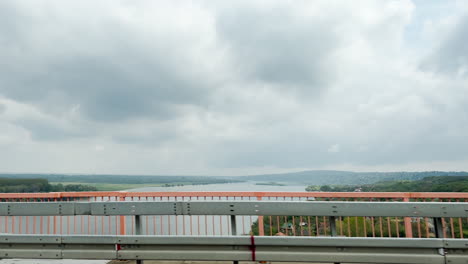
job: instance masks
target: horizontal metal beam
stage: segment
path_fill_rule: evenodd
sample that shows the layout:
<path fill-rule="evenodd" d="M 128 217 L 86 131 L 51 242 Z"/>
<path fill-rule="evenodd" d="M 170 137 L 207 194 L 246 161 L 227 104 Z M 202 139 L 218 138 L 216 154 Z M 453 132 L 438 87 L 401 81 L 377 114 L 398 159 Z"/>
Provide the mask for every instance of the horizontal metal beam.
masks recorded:
<path fill-rule="evenodd" d="M 311 201 L 296 201 L 292 202 L 278 201 L 206 201 L 172 202 L 162 201 L 164 202 L 14 202 L 6 202 L 0 203 L 0 216 L 81 215 L 292 215 L 315 216 L 372 216 L 376 217 L 383 216 L 406 217 L 468 217 L 468 203 L 402 202 L 333 202 Z"/>
<path fill-rule="evenodd" d="M 237 245 L 248 246 L 252 244 L 250 236 L 153 236 L 137 235 L 115 236 L 87 235 L 22 235 L 2 234 L 0 237 L 0 245 L 5 244 L 100 244 L 136 244 L 141 245 L 150 244 L 173 245 Z M 332 237 L 284 237 L 276 236 L 272 237 L 262 236 L 255 236 L 255 245 L 268 246 L 335 246 L 358 247 L 387 247 L 406 248 L 410 247 L 417 248 L 440 248 L 444 247 L 444 241 L 450 241 L 451 244 L 446 244 L 447 247 L 456 248 L 468 248 L 463 242 L 467 243 L 468 240 L 460 239 L 427 239 L 413 238 L 409 239 L 391 238 L 354 238 Z"/>
<path fill-rule="evenodd" d="M 440 217 L 468 217 L 468 203 L 449 203 L 417 202 L 412 203 L 400 202 L 334 202 L 312 201 L 282 202 L 275 201 L 237 202 L 225 202 L 212 201 L 208 202 L 187 202 L 182 204 L 184 214 L 193 215 L 215 214 L 216 215 L 293 215 L 316 216 L 381 216 Z"/>
<path fill-rule="evenodd" d="M 201 191 L 183 192 L 179 191 L 175 192 L 137 192 L 115 191 L 105 192 L 107 191 L 97 191 L 95 192 L 61 192 L 39 193 L 0 193 L 0 199 L 65 199 L 107 197 L 125 198 L 128 197 L 162 197 L 166 198 L 187 197 L 243 197 L 261 198 L 263 197 L 298 198 L 358 198 L 372 198 L 370 199 L 380 198 L 405 199 L 403 198 L 414 199 L 468 199 L 468 193 L 450 192 L 272 192 L 240 191 L 210 192 Z"/>
<path fill-rule="evenodd" d="M 181 236 L 47 236 L 25 235 L 3 235 L 0 239 L 0 258 L 38 258 L 61 259 L 126 259 L 130 260 L 139 259 L 168 260 L 196 260 L 213 261 L 217 260 L 242 261 L 252 261 L 254 249 L 255 261 L 333 262 L 388 263 L 466 263 L 468 259 L 468 239 L 403 239 L 381 238 L 345 238 L 265 237 L 256 237 L 252 239 L 248 236 L 217 237 Z"/>

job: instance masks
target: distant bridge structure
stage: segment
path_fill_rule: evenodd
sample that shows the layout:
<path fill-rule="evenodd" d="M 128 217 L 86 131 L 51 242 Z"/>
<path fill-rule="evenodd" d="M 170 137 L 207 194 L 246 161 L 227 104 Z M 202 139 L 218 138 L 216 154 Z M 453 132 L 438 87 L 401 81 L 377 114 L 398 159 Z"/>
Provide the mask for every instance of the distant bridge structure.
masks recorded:
<path fill-rule="evenodd" d="M 291 192 L 79 192 L 75 193 L 40 193 L 0 194 L 0 258 L 100 259 L 171 260 L 285 261 L 348 263 L 468 263 L 468 241 L 465 237 L 468 229 L 468 193 L 375 193 Z"/>

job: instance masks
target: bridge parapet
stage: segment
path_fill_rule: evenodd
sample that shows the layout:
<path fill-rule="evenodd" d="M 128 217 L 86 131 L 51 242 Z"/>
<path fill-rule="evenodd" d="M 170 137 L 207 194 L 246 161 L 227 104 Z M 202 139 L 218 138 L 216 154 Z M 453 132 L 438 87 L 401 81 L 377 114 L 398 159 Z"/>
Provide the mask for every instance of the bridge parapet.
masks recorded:
<path fill-rule="evenodd" d="M 379 201 L 320 201 L 316 199 L 267 199 L 257 200 L 229 199 L 204 200 L 181 198 L 183 199 L 110 199 L 106 201 L 95 199 L 74 199 L 45 201 L 5 201 L 0 204 L 0 219 L 17 220 L 32 219 L 40 222 L 43 229 L 43 219 L 56 219 L 59 224 L 60 231 L 53 235 L 38 233 L 22 235 L 4 234 L 0 236 L 0 258 L 67 258 L 90 259 L 124 259 L 197 260 L 304 261 L 378 263 L 466 263 L 468 259 L 468 239 L 447 239 L 447 223 L 453 219 L 468 219 L 468 202 L 401 202 Z M 373 229 L 367 225 L 376 219 L 405 219 L 406 217 L 431 223 L 429 236 L 422 239 L 365 237 L 360 238 L 342 237 L 343 224 L 355 232 Z M 62 232 L 77 228 L 98 230 L 99 225 L 114 229 L 118 233 L 122 217 L 131 219 L 131 227 L 137 235 L 114 235 L 110 234 L 79 235 Z M 153 226 L 175 231 L 175 235 L 149 234 L 151 218 L 161 221 L 167 217 L 167 225 Z M 281 236 L 260 236 L 259 225 L 264 225 L 271 235 L 274 225 L 279 227 Z M 246 230 L 241 221 L 250 218 L 251 226 L 248 233 L 239 230 Z M 331 237 L 322 237 L 318 231 L 314 236 L 305 236 L 320 228 Z M 284 218 L 284 224 L 280 227 L 280 222 L 270 222 L 275 218 Z M 219 228 L 220 235 L 214 236 L 209 232 Z M 14 226 L 15 222 L 4 221 L 6 225 Z M 388 222 L 389 226 L 395 224 L 398 231 L 399 222 L 392 223 Z M 315 220 L 315 225 L 309 225 L 311 218 Z M 97 221 L 91 226 L 84 226 L 93 222 L 89 218 Z M 97 222 L 98 219 L 105 219 L 110 222 Z M 77 219 L 89 219 L 87 221 L 76 221 Z M 260 216 L 267 220 L 261 223 Z M 184 235 L 178 235 L 181 228 Z M 380 222 L 381 231 L 384 225 Z M 18 222 L 23 227 L 24 222 Z"/>
<path fill-rule="evenodd" d="M 233 234 L 229 228 L 234 220 L 239 234 L 248 234 L 253 230 L 255 234 L 271 236 L 280 233 L 292 236 L 329 236 L 334 230 L 339 236 L 358 237 L 411 237 L 426 238 L 435 237 L 433 220 L 422 215 L 403 217 L 398 215 L 377 217 L 369 215 L 365 217 L 353 216 L 338 216 L 331 222 L 327 215 L 318 216 L 300 215 L 291 216 L 270 214 L 266 213 L 262 215 L 238 216 L 233 218 L 226 215 L 201 215 L 197 216 L 168 214 L 145 216 L 138 219 L 135 215 L 125 216 L 90 215 L 86 216 L 61 215 L 49 216 L 0 216 L 0 232 L 20 234 L 93 234 L 110 235 L 136 234 L 135 222 L 139 221 L 143 225 L 141 230 L 144 234 L 161 235 L 188 235 L 192 234 L 215 235 L 226 235 Z M 139 202 L 220 201 L 324 201 L 399 202 L 465 202 L 468 197 L 468 193 L 395 193 L 391 192 L 377 193 L 350 192 L 345 193 L 325 192 L 80 192 L 64 193 L 0 194 L 0 199 L 4 202 L 27 202 L 34 201 L 42 203 L 55 202 L 114 202 L 118 201 Z M 468 222 L 466 217 L 442 217 L 443 236 L 447 238 L 464 238 L 468 233 Z"/>

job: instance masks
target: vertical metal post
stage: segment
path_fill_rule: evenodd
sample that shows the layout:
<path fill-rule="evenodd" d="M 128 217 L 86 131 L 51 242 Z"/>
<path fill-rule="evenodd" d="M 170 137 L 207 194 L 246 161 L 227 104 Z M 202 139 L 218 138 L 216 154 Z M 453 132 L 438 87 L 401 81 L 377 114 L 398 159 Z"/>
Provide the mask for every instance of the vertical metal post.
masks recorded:
<path fill-rule="evenodd" d="M 125 235 L 126 233 L 126 216 L 122 215 L 120 216 L 119 229 L 119 235 Z M 119 201 L 125 201 L 125 197 L 119 197 Z"/>
<path fill-rule="evenodd" d="M 404 221 L 405 231 L 406 238 L 412 238 L 413 236 L 412 228 L 411 219 L 410 217 L 404 217 Z M 409 197 L 406 197 L 402 200 L 405 202 L 409 202 Z"/>
<path fill-rule="evenodd" d="M 330 229 L 331 235 L 332 237 L 337 236 L 336 223 L 336 218 L 334 216 L 330 216 L 329 219 L 330 225 Z"/>
<path fill-rule="evenodd" d="M 135 215 L 135 234 L 137 235 L 141 235 L 142 233 L 142 219 L 140 215 Z"/>
<path fill-rule="evenodd" d="M 444 238 L 444 234 L 445 230 L 443 229 L 442 218 L 438 217 L 440 218 L 433 218 L 434 224 L 435 234 L 436 238 Z"/>
<path fill-rule="evenodd" d="M 141 235 L 142 233 L 142 217 L 139 215 L 135 215 L 135 234 L 137 235 Z M 136 264 L 143 264 L 143 260 L 136 260 Z"/>
<path fill-rule="evenodd" d="M 237 234 L 237 228 L 236 219 L 236 215 L 232 215 L 230 216 L 231 230 L 231 234 L 234 236 L 238 235 Z M 233 264 L 239 264 L 239 261 L 233 261 Z"/>
<path fill-rule="evenodd" d="M 444 235 L 445 231 L 443 227 L 442 218 L 438 217 L 439 218 L 433 218 L 435 233 L 436 238 L 442 238 L 446 237 Z M 444 250 L 443 248 L 439 248 L 439 254 L 444 255 Z"/>
<path fill-rule="evenodd" d="M 336 224 L 336 220 L 335 216 L 330 216 L 329 218 L 330 228 L 330 232 L 332 237 L 338 236 L 337 235 Z M 334 262 L 334 264 L 341 264 L 338 262 Z"/>
<path fill-rule="evenodd" d="M 258 224 L 259 236 L 264 236 L 264 216 L 258 216 Z M 257 196 L 257 200 L 262 200 L 262 197 L 261 196 Z"/>
<path fill-rule="evenodd" d="M 232 215 L 230 216 L 231 228 L 231 234 L 234 236 L 238 235 L 237 234 L 236 216 L 237 215 Z"/>

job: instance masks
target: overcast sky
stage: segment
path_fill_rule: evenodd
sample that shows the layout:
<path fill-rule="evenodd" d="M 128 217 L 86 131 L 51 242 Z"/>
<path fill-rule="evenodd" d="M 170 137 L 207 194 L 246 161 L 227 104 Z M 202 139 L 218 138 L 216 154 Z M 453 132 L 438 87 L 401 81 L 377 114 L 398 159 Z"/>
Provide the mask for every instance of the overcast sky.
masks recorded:
<path fill-rule="evenodd" d="M 238 175 L 316 169 L 332 169 L 361 171 L 468 170 L 468 5 L 466 1 L 272 1 L 114 1 L 42 1 L 2 0 L 0 4 L 0 172 Z"/>

